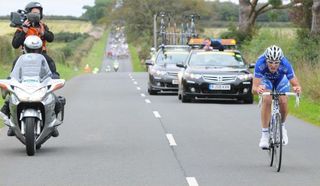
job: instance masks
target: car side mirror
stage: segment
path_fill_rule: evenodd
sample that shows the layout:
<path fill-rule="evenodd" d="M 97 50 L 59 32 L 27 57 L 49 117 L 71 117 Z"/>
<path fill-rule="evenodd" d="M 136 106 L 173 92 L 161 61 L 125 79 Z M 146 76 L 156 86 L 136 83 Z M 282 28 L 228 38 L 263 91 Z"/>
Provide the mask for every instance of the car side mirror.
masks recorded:
<path fill-rule="evenodd" d="M 249 68 L 254 68 L 255 67 L 255 63 L 251 63 L 250 65 L 249 63 Z"/>
<path fill-rule="evenodd" d="M 150 59 L 145 61 L 145 65 L 150 66 L 154 65 L 153 64 L 153 61 Z"/>
<path fill-rule="evenodd" d="M 178 67 L 182 68 L 186 68 L 186 64 L 185 66 L 183 62 L 179 62 L 175 65 Z"/>

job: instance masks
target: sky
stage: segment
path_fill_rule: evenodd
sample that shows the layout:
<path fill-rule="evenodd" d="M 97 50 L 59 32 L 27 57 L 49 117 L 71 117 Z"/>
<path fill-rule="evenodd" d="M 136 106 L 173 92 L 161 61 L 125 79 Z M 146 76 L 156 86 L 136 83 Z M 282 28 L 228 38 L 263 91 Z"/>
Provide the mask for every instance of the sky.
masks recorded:
<path fill-rule="evenodd" d="M 94 0 L 0 0 L 0 16 L 9 15 L 10 15 L 10 12 L 15 11 L 19 9 L 24 9 L 26 5 L 30 2 L 35 1 L 41 3 L 44 8 L 44 15 L 61 15 L 68 16 L 66 15 L 77 16 L 75 17 L 81 16 L 84 11 L 82 8 L 84 5 L 88 5 L 93 6 L 94 4 Z"/>

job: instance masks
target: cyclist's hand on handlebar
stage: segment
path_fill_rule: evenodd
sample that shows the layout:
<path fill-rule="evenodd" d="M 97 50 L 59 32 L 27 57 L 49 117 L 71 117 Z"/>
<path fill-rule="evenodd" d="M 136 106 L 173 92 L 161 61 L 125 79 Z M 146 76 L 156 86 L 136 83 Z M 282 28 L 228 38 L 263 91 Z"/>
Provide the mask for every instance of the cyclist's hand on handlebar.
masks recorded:
<path fill-rule="evenodd" d="M 261 93 L 265 92 L 266 88 L 265 89 L 265 85 L 259 85 L 256 89 L 257 94 L 263 94 Z"/>
<path fill-rule="evenodd" d="M 302 93 L 301 92 L 301 87 L 299 86 L 294 86 L 292 87 L 294 92 L 298 94 Z"/>

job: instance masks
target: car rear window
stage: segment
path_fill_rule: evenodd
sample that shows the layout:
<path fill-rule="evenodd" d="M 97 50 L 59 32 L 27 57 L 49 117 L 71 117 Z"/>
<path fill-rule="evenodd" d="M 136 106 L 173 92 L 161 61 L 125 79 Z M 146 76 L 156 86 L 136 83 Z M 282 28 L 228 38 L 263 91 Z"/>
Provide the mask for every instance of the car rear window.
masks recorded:
<path fill-rule="evenodd" d="M 156 63 L 160 65 L 165 64 L 177 64 L 179 62 L 184 62 L 186 59 L 189 53 L 190 52 L 168 52 L 162 53 L 161 51 L 157 57 Z"/>

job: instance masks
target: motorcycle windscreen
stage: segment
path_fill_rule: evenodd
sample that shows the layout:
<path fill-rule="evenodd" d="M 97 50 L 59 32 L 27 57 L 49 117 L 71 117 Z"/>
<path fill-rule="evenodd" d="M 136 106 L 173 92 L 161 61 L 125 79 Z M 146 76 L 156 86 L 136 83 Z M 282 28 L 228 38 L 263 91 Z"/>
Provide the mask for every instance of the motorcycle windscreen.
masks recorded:
<path fill-rule="evenodd" d="M 40 82 L 42 82 L 46 79 L 52 76 L 52 74 L 49 67 L 47 62 L 43 55 L 39 54 L 35 54 L 34 53 L 30 54 L 25 54 L 20 56 L 15 65 L 10 75 L 10 77 L 15 79 L 21 82 L 25 79 L 36 79 Z"/>

